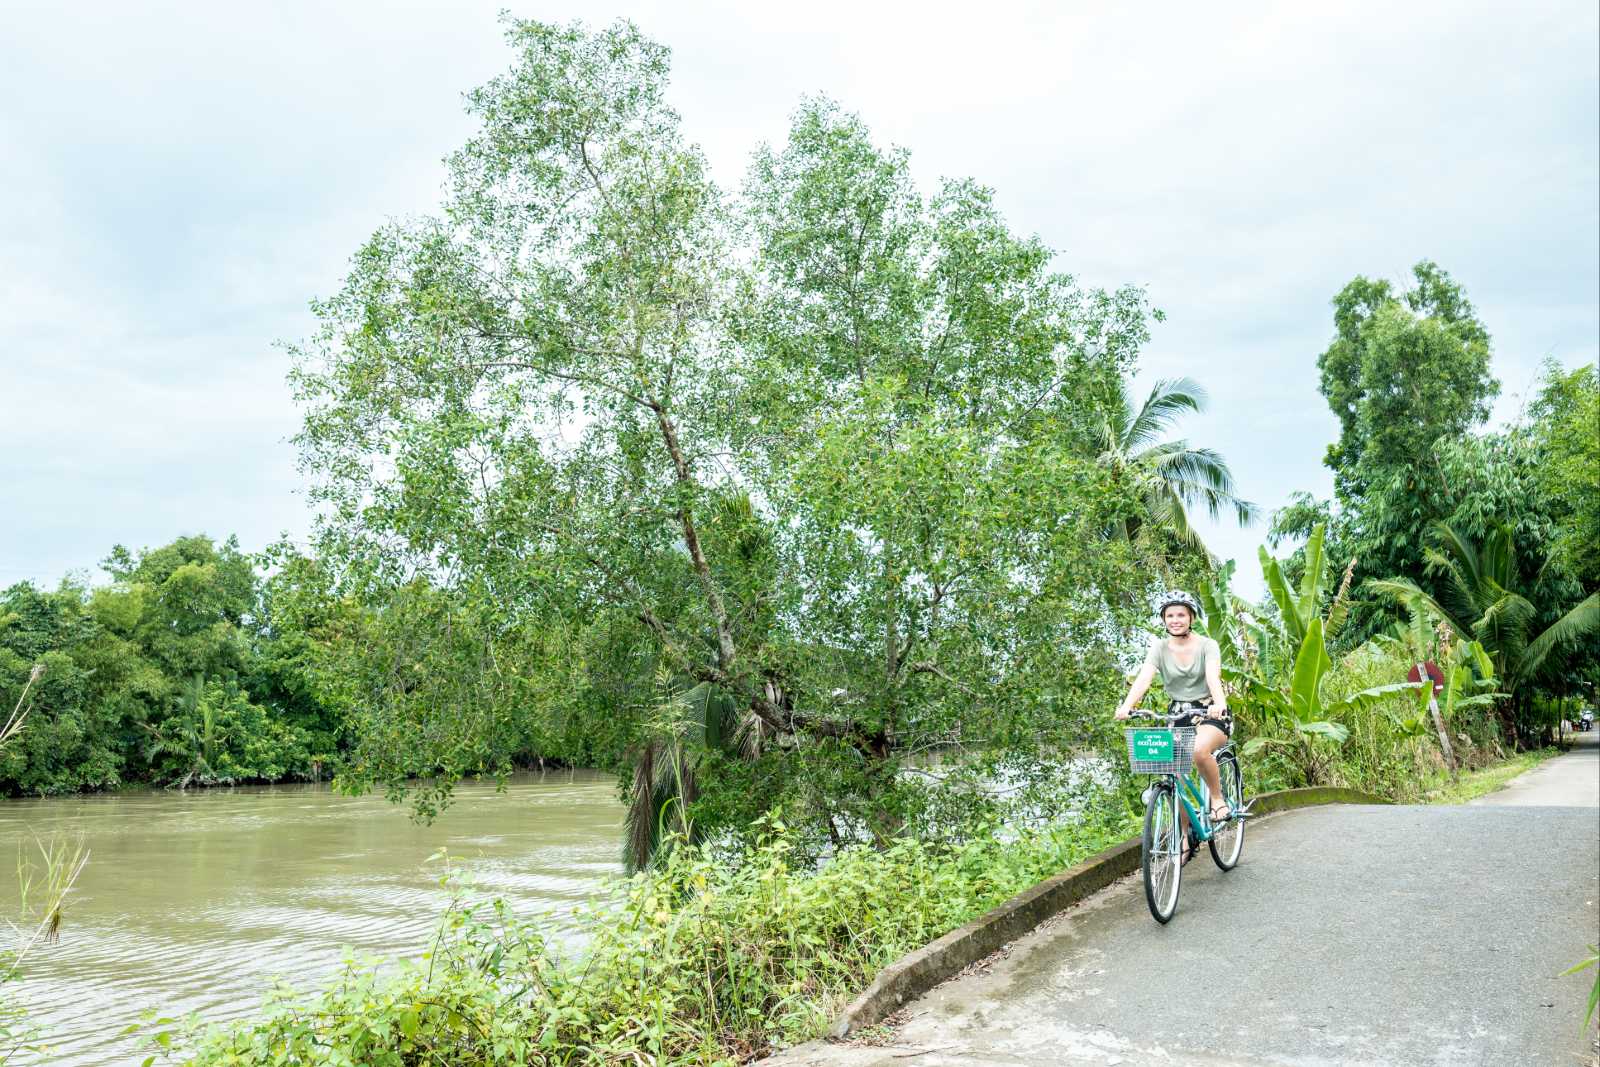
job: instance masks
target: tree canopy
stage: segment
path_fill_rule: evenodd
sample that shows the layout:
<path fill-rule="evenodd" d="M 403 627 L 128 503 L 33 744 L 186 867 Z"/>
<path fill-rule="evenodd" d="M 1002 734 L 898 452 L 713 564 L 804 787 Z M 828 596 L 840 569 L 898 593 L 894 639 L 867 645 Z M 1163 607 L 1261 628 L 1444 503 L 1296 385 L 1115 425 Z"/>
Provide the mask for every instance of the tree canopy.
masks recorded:
<path fill-rule="evenodd" d="M 723 796 L 701 799 L 728 826 L 782 801 L 808 814 L 817 832 L 884 831 L 931 803 L 920 778 L 897 773 L 910 754 L 961 744 L 995 759 L 1023 759 L 1071 736 L 1105 700 L 1108 620 L 1129 620 L 1153 574 L 1135 548 L 1102 543 L 1145 487 L 1095 461 L 1095 435 L 1148 331 L 1150 311 L 1140 290 L 1088 291 L 1052 268 L 1048 249 L 1009 230 L 985 188 L 952 180 L 925 198 L 911 178 L 907 153 L 878 147 L 861 121 L 824 99 L 801 106 L 784 146 L 757 151 L 741 196 L 717 190 L 665 101 L 666 54 L 625 23 L 596 33 L 511 21 L 516 66 L 468 98 L 481 129 L 451 160 L 451 187 L 437 216 L 383 228 L 358 252 L 342 291 L 315 306 L 323 327 L 300 351 L 296 382 L 308 412 L 299 445 L 328 514 L 317 551 L 339 572 L 399 590 L 419 580 L 483 607 L 484 640 L 518 627 L 584 650 L 520 696 L 523 715 L 607 697 L 637 708 L 654 705 L 659 668 L 680 694 L 707 685 L 733 703 L 740 729 L 759 739 Z M 468 770 L 443 707 L 379 701 L 413 725 L 431 763 Z M 852 781 L 844 803 L 821 800 L 816 782 Z"/>
<path fill-rule="evenodd" d="M 1319 357 L 1320 389 L 1341 425 L 1340 439 L 1329 447 L 1325 462 L 1335 473 L 1339 499 L 1353 500 L 1409 469 L 1413 486 L 1437 440 L 1461 435 L 1484 420 L 1499 386 L 1489 371 L 1491 348 L 1488 334 L 1460 285 L 1435 263 L 1424 260 L 1412 269 L 1413 285 L 1397 294 L 1389 282 L 1357 276 L 1333 299 L 1336 338 Z"/>

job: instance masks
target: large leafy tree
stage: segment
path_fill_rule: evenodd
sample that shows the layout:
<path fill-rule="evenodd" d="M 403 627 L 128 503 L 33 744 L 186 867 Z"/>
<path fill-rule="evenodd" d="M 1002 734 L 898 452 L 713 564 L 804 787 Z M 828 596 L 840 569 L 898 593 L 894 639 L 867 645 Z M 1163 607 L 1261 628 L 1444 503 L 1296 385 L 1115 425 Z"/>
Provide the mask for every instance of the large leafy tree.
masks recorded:
<path fill-rule="evenodd" d="M 1257 519 L 1260 509 L 1235 495 L 1233 476 L 1225 459 L 1212 449 L 1192 446 L 1185 440 L 1162 440 L 1168 430 L 1183 414 L 1203 412 L 1208 398 L 1203 388 L 1189 378 L 1157 382 L 1136 412 L 1133 399 L 1124 383 L 1102 422 L 1100 461 L 1137 484 L 1144 505 L 1141 512 L 1125 518 L 1117 529 L 1125 537 L 1135 537 L 1146 529 L 1170 536 L 1181 545 L 1203 552 L 1208 552 L 1190 520 L 1190 510 L 1201 506 L 1214 521 L 1226 510 L 1243 526 Z"/>
<path fill-rule="evenodd" d="M 784 148 L 757 153 L 743 199 L 758 247 L 737 330 L 745 363 L 741 411 L 762 413 L 758 424 L 735 426 L 735 440 L 777 529 L 776 553 L 784 568 L 783 613 L 800 627 L 773 645 L 785 678 L 803 691 L 836 693 L 872 757 L 863 763 L 830 744 L 813 751 L 847 781 L 842 795 L 878 802 L 906 785 L 893 753 L 963 742 L 993 757 L 1025 759 L 1064 708 L 1041 695 L 1089 688 L 1070 652 L 1091 650 L 1108 600 L 1120 608 L 1138 584 L 1131 551 L 1098 555 L 1088 546 L 1098 527 L 1136 505 L 1132 494 L 1095 463 L 1087 445 L 1147 332 L 1147 310 L 1139 292 L 1087 293 L 1052 269 L 1049 249 L 1009 232 L 988 191 L 965 181 L 946 181 L 926 200 L 912 182 L 906 153 L 877 148 L 859 119 L 820 99 L 799 109 Z M 859 808 L 845 813 L 874 824 L 877 816 Z"/>
<path fill-rule="evenodd" d="M 1471 525 L 1484 523 L 1504 498 L 1516 496 L 1522 453 L 1471 437 L 1500 387 L 1489 372 L 1490 338 L 1460 285 L 1434 263 L 1425 260 L 1413 267 L 1410 287 L 1398 290 L 1388 282 L 1357 276 L 1333 299 L 1335 338 L 1318 359 L 1320 387 L 1340 425 L 1340 439 L 1329 448 L 1324 461 L 1335 473 L 1335 500 L 1318 502 L 1304 493 L 1274 517 L 1271 540 L 1304 537 L 1318 522 L 1328 525 L 1327 551 L 1335 561 L 1358 560 L 1362 576 L 1406 576 L 1432 589 L 1432 579 L 1424 571 L 1425 532 L 1431 523 L 1447 519 Z M 1357 601 L 1343 639 L 1353 646 L 1399 621 L 1398 607 L 1385 599 Z"/>
<path fill-rule="evenodd" d="M 1552 363 L 1546 367 L 1539 394 L 1532 408 L 1529 431 L 1540 452 L 1535 474 L 1540 487 L 1551 501 L 1559 522 L 1551 552 L 1560 564 L 1588 589 L 1600 588 L 1600 375 L 1592 364 L 1565 372 Z"/>
<path fill-rule="evenodd" d="M 1489 372 L 1490 338 L 1460 285 L 1434 263 L 1423 260 L 1412 269 L 1412 285 L 1398 293 L 1388 281 L 1356 277 L 1333 300 L 1336 337 L 1318 359 L 1320 389 L 1340 423 L 1340 439 L 1328 449 L 1326 463 L 1334 471 L 1340 499 L 1350 502 L 1406 470 L 1412 478 L 1425 477 L 1432 446 L 1439 439 L 1460 435 L 1486 418 L 1498 385 Z"/>
<path fill-rule="evenodd" d="M 515 707 L 535 717 L 596 700 L 595 716 L 614 720 L 657 705 L 661 672 L 691 710 L 709 692 L 736 729 L 760 733 L 760 751 L 706 744 L 700 758 L 700 818 L 730 829 L 780 799 L 820 833 L 896 833 L 922 794 L 897 768 L 908 753 L 961 743 L 987 754 L 1037 753 L 1098 699 L 1093 665 L 1106 659 L 1105 605 L 1126 608 L 1143 579 L 1131 551 L 1093 551 L 1094 534 L 1132 503 L 1080 448 L 1145 336 L 1146 308 L 1139 292 L 1087 293 L 1051 270 L 1048 250 L 1008 232 L 985 190 L 956 181 L 925 201 L 911 183 L 904 153 L 878 150 L 860 123 L 822 102 L 802 108 L 785 148 L 758 154 L 744 198 L 734 205 L 713 186 L 665 100 L 666 52 L 624 23 L 599 32 L 511 21 L 516 66 L 468 98 L 482 128 L 451 161 L 451 188 L 437 217 L 382 229 L 359 251 L 343 290 L 317 306 L 323 329 L 302 349 L 295 381 L 308 410 L 300 444 L 328 513 L 320 548 L 352 589 L 427 587 L 483 607 L 484 640 L 511 627 L 574 637 L 549 657 L 563 667 Z M 379 692 L 368 735 L 421 749 L 446 771 L 477 744 L 438 720 L 448 709 L 387 702 Z"/>

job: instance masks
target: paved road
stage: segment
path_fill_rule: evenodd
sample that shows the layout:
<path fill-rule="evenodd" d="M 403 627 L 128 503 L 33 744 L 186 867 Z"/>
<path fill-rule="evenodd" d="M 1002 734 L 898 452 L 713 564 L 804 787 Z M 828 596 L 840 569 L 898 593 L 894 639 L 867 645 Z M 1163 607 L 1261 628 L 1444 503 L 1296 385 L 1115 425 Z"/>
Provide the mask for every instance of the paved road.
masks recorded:
<path fill-rule="evenodd" d="M 1452 807 L 1331 806 L 1284 813 L 1251 825 L 1241 866 L 1224 875 L 1203 854 L 1186 868 L 1179 914 L 1166 928 L 1149 919 L 1138 879 L 1125 879 L 1020 941 L 988 970 L 949 982 L 908 1007 L 907 1020 L 884 1047 L 809 1045 L 772 1059 L 772 1067 L 934 1067 L 1031 1064 L 1370 1065 L 1485 1065 L 1573 1067 L 1592 1062 L 1591 1032 L 1579 1030 L 1589 978 L 1555 977 L 1600 938 L 1600 808 L 1496 805 Z M 1216 996 L 1196 996 L 1190 983 L 1198 977 Z"/>
<path fill-rule="evenodd" d="M 1567 754 L 1545 762 L 1514 779 L 1503 788 L 1470 802 L 1475 805 L 1494 804 L 1541 806 L 1566 806 L 1571 805 L 1600 806 L 1600 730 L 1592 730 L 1574 734 L 1574 748 Z"/>

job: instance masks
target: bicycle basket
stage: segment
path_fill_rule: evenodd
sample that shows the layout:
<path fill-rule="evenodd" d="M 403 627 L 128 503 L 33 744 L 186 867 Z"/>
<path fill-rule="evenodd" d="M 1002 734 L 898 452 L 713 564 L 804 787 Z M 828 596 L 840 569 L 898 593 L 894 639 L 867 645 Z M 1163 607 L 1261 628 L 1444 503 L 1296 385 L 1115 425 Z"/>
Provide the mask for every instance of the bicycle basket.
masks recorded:
<path fill-rule="evenodd" d="M 1172 728 L 1130 728 L 1124 730 L 1131 770 L 1136 773 L 1185 775 L 1192 768 L 1195 733 L 1195 727 L 1176 727 Z"/>

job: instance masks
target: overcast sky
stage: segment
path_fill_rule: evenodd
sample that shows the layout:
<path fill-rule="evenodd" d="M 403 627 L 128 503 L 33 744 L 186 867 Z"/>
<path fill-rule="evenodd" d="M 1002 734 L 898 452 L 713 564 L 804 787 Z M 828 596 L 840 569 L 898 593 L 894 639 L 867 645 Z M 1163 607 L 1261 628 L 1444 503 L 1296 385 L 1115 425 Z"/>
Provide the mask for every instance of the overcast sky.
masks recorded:
<path fill-rule="evenodd" d="M 1400 280 L 1417 259 L 1434 258 L 1465 285 L 1494 338 L 1500 421 L 1516 414 L 1547 355 L 1568 366 L 1596 361 L 1600 280 L 1600 29 L 1596 3 L 1130 4 L 612 3 L 511 4 L 514 15 L 552 20 L 630 18 L 674 51 L 673 98 L 724 186 L 736 186 L 754 144 L 779 141 L 801 95 L 823 91 L 862 115 L 880 140 L 910 148 L 919 180 L 968 175 L 994 188 L 1011 225 L 1059 250 L 1059 265 L 1090 285 L 1142 284 L 1167 315 L 1141 361 L 1140 382 L 1189 373 L 1210 388 L 1212 409 L 1182 430 L 1228 457 L 1246 498 L 1277 508 L 1295 491 L 1330 492 L 1321 457 L 1337 428 L 1316 388 L 1315 358 L 1332 334 L 1330 299 L 1357 272 Z M 385 219 L 429 211 L 439 202 L 443 157 L 469 134 L 460 94 L 509 65 L 493 3 L 7 3 L 0 57 L 0 584 L 95 569 L 114 543 L 154 547 L 184 533 L 237 534 L 248 550 L 309 525 L 289 438 L 298 424 L 277 342 L 309 333 L 308 298 L 334 291 L 357 244 Z M 1209 542 L 1241 563 L 1241 592 L 1259 591 L 1255 549 L 1264 531 L 1204 526 Z"/>

